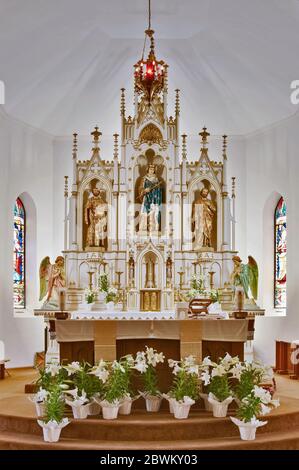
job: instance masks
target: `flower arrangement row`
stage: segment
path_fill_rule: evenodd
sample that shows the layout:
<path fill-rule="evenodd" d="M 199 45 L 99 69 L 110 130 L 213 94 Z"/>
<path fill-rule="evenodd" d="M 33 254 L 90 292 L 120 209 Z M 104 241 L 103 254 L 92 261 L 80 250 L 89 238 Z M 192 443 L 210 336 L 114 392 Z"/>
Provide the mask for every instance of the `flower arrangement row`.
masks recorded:
<path fill-rule="evenodd" d="M 131 414 L 132 402 L 141 396 L 145 399 L 147 412 L 159 412 L 162 399 L 168 400 L 170 413 L 177 419 L 186 419 L 189 415 L 190 408 L 200 397 L 204 400 L 206 411 L 212 411 L 214 417 L 226 417 L 229 404 L 234 400 L 237 404 L 236 417 L 231 417 L 232 421 L 239 426 L 241 439 L 254 439 L 256 430 L 267 422 L 257 419 L 267 414 L 280 403 L 273 398 L 273 370 L 259 362 L 244 362 L 227 354 L 214 363 L 208 356 L 199 364 L 193 356 L 189 356 L 179 361 L 169 359 L 168 364 L 173 374 L 172 385 L 168 393 L 162 393 L 159 388 L 157 369 L 157 365 L 165 362 L 164 354 L 146 346 L 144 351 L 138 352 L 135 357 L 128 355 L 117 361 L 109 362 L 101 360 L 94 367 L 86 363 L 73 362 L 67 365 L 49 364 L 39 371 L 40 375 L 36 383 L 38 391 L 31 400 L 35 403 L 40 425 L 43 429 L 45 440 L 54 441 L 59 439 L 61 429 L 70 422 L 65 416 L 65 405 L 71 406 L 74 419 L 83 419 L 90 415 L 99 415 L 102 411 L 103 419 L 116 419 L 119 414 Z M 132 379 L 137 373 L 141 376 L 143 384 L 142 390 L 133 390 Z"/>

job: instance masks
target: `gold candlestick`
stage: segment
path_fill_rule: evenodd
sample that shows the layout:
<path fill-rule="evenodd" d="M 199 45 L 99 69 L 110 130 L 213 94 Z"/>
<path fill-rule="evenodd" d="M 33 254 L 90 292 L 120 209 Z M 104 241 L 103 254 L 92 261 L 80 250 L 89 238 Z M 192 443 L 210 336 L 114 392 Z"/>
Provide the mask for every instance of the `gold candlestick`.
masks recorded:
<path fill-rule="evenodd" d="M 194 275 L 198 274 L 197 273 L 197 269 L 198 261 L 194 262 L 192 264 L 194 268 Z"/>
<path fill-rule="evenodd" d="M 120 271 L 116 271 L 115 273 L 117 276 L 118 277 L 116 285 L 117 285 L 118 289 L 120 289 L 121 283 L 120 281 L 121 275 L 124 273 Z"/>
<path fill-rule="evenodd" d="M 123 289 L 122 292 L 122 311 L 127 311 L 127 294 L 126 289 Z"/>
<path fill-rule="evenodd" d="M 106 274 L 106 266 L 109 264 L 105 261 L 102 261 L 101 264 L 103 267 L 104 274 Z"/>
<path fill-rule="evenodd" d="M 92 290 L 93 288 L 93 278 L 94 272 L 90 270 L 90 271 L 87 272 L 87 273 L 89 277 L 89 290 Z"/>
<path fill-rule="evenodd" d="M 211 271 L 208 273 L 210 277 L 210 288 L 212 291 L 214 286 L 214 282 L 213 278 L 215 274 L 215 272 Z"/>
<path fill-rule="evenodd" d="M 184 271 L 182 270 L 178 272 L 178 273 L 180 277 L 179 286 L 180 286 L 180 290 L 184 289 L 183 288 L 183 281 Z"/>

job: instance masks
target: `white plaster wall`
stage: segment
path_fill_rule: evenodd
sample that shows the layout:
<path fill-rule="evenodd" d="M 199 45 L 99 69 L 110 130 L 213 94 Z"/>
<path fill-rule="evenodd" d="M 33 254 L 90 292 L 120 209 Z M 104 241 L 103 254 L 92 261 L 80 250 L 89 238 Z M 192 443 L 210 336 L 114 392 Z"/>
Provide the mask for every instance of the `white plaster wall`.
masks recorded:
<path fill-rule="evenodd" d="M 280 315 L 273 309 L 273 262 L 274 256 L 273 213 L 280 194 L 285 197 L 287 205 L 287 221 L 288 227 L 287 250 L 287 309 L 285 317 L 279 316 L 275 318 L 260 318 L 256 320 L 256 331 L 255 350 L 256 354 L 268 363 L 275 364 L 275 340 L 278 339 L 290 341 L 299 338 L 298 288 L 299 282 L 299 252 L 298 248 L 299 216 L 298 206 L 299 196 L 299 186 L 298 182 L 299 168 L 299 114 L 269 128 L 246 137 L 246 144 L 247 203 L 246 208 L 247 230 L 247 253 L 254 256 L 260 266 L 260 278 L 259 301 L 260 305 L 266 308 L 266 315 Z"/>
<path fill-rule="evenodd" d="M 33 365 L 34 352 L 43 351 L 43 319 L 33 317 L 33 309 L 38 296 L 38 270 L 40 260 L 48 254 L 52 257 L 53 237 L 53 161 L 52 140 L 47 134 L 43 133 L 10 118 L 0 108 L 0 157 L 1 161 L 0 186 L 0 238 L 1 245 L 0 260 L 0 338 L 5 341 L 6 351 L 6 356 L 11 359 L 10 367 Z M 28 219 L 28 227 L 27 239 L 29 256 L 27 276 L 27 307 L 25 311 L 18 313 L 18 317 L 14 317 L 13 306 L 13 287 L 12 280 L 13 266 L 12 245 L 13 227 L 13 206 L 15 199 L 22 194 Z M 36 233 L 36 242 L 31 242 Z"/>

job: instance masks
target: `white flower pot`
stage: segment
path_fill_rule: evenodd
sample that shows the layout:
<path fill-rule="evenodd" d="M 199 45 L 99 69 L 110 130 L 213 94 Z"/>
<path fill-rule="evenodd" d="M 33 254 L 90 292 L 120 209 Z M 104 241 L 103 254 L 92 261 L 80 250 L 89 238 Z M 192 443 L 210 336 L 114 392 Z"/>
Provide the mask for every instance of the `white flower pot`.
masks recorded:
<path fill-rule="evenodd" d="M 86 303 L 86 306 L 85 307 L 87 311 L 92 311 L 94 305 L 94 301 L 93 303 Z"/>
<path fill-rule="evenodd" d="M 65 417 L 60 424 L 55 421 L 51 421 L 47 423 L 44 422 L 40 420 L 38 420 L 38 424 L 42 427 L 44 440 L 46 442 L 58 442 L 60 437 L 61 431 L 65 426 L 69 424 L 69 420 Z"/>
<path fill-rule="evenodd" d="M 162 397 L 159 396 L 145 395 L 146 406 L 146 410 L 149 412 L 158 412 L 160 409 L 161 404 L 162 400 Z"/>
<path fill-rule="evenodd" d="M 112 311 L 115 309 L 115 305 L 113 301 L 109 302 L 106 304 L 107 310 Z"/>
<path fill-rule="evenodd" d="M 245 422 L 233 417 L 230 417 L 233 423 L 237 425 L 239 429 L 241 440 L 255 440 L 256 436 L 256 432 L 257 428 L 263 426 L 267 424 L 267 421 L 261 421 L 254 419 L 250 422 L 245 423 Z"/>
<path fill-rule="evenodd" d="M 89 404 L 88 411 L 88 415 L 92 416 L 96 416 L 100 414 L 101 412 L 101 407 L 99 403 L 98 403 L 94 400 L 92 400 Z"/>
<path fill-rule="evenodd" d="M 105 401 L 102 401 L 101 403 L 103 418 L 107 420 L 112 420 L 117 419 L 119 410 L 119 403 L 111 404 Z"/>
<path fill-rule="evenodd" d="M 173 399 L 173 403 L 174 417 L 177 419 L 187 419 L 189 415 L 190 409 L 190 407 L 196 402 L 188 397 L 189 399 L 186 403 L 178 402 L 177 400 Z"/>
<path fill-rule="evenodd" d="M 212 393 L 210 393 L 208 398 L 209 404 L 210 402 L 212 406 L 213 416 L 219 418 L 226 417 L 229 404 L 233 401 L 233 397 L 229 397 L 220 403 Z"/>
<path fill-rule="evenodd" d="M 208 394 L 201 393 L 199 394 L 202 399 L 203 399 L 206 412 L 207 411 L 212 412 L 213 410 L 212 404 L 209 402 L 208 398 Z"/>
<path fill-rule="evenodd" d="M 100 302 L 104 302 L 106 297 L 106 292 L 100 291 L 98 294 L 98 299 Z"/>
<path fill-rule="evenodd" d="M 90 403 L 86 403 L 84 404 L 80 403 L 80 400 L 71 401 L 67 400 L 65 400 L 68 405 L 71 406 L 73 414 L 74 419 L 86 419 L 89 413 L 89 409 Z"/>
<path fill-rule="evenodd" d="M 175 399 L 171 397 L 167 394 L 162 394 L 162 397 L 166 399 L 168 401 L 169 405 L 169 410 L 170 414 L 174 414 L 174 408 L 173 403 L 175 400 Z"/>
<path fill-rule="evenodd" d="M 38 417 L 42 417 L 45 416 L 46 406 L 44 402 L 35 402 L 35 405 L 36 413 Z"/>
<path fill-rule="evenodd" d="M 119 414 L 124 415 L 128 415 L 132 412 L 131 411 L 133 400 L 129 398 L 126 398 L 121 404 L 119 408 Z"/>

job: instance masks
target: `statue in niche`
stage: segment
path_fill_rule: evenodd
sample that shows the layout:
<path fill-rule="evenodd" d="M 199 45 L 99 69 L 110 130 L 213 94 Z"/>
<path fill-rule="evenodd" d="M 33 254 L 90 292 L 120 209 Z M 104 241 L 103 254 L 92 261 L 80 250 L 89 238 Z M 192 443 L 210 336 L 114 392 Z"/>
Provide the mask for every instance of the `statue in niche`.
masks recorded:
<path fill-rule="evenodd" d="M 215 203 L 209 198 L 210 192 L 208 188 L 204 187 L 201 190 L 198 198 L 195 200 L 193 208 L 194 234 L 195 241 L 194 244 L 194 249 L 197 250 L 212 249 L 212 236 L 214 219 L 217 211 Z"/>
<path fill-rule="evenodd" d="M 169 255 L 166 262 L 166 283 L 168 288 L 171 287 L 172 279 L 172 261 L 170 255 Z"/>
<path fill-rule="evenodd" d="M 142 203 L 140 212 L 139 231 L 143 234 L 154 232 L 158 232 L 160 230 L 161 218 L 162 192 L 162 181 L 159 180 L 156 174 L 156 170 L 155 165 L 151 164 L 148 167 L 148 172 L 141 180 L 139 188 L 139 199 Z"/>
<path fill-rule="evenodd" d="M 89 197 L 85 205 L 84 210 L 84 219 L 87 226 L 86 248 L 99 248 L 103 249 L 106 247 L 107 231 L 107 217 L 108 211 L 107 204 L 104 200 L 101 195 L 102 190 L 99 181 L 92 189 Z"/>
<path fill-rule="evenodd" d="M 135 264 L 134 259 L 132 253 L 130 256 L 128 266 L 129 264 L 129 283 L 130 287 L 134 287 L 135 281 Z"/>
<path fill-rule="evenodd" d="M 58 256 L 56 259 L 54 264 L 52 266 L 49 256 L 48 256 L 43 259 L 41 263 L 39 272 L 40 276 L 40 295 L 39 300 L 44 302 L 42 308 L 51 309 L 59 309 L 59 299 L 61 289 L 65 288 L 65 273 L 64 260 L 63 256 Z"/>

